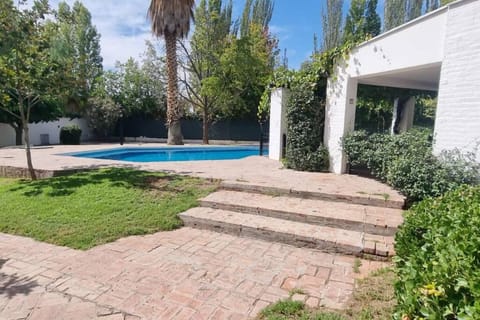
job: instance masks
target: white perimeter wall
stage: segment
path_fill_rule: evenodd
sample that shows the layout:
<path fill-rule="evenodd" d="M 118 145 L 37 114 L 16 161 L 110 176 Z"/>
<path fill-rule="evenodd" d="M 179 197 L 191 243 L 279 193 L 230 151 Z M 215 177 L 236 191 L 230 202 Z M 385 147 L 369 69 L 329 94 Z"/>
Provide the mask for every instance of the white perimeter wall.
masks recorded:
<path fill-rule="evenodd" d="M 89 127 L 87 121 L 84 119 L 80 119 L 60 118 L 58 121 L 34 123 L 30 124 L 30 140 L 32 145 L 41 145 L 40 134 L 49 134 L 50 144 L 60 144 L 59 135 L 61 127 L 76 124 L 81 128 L 82 132 L 81 141 L 87 141 L 92 139 L 93 135 L 92 131 Z M 0 122 L 0 146 L 10 146 L 15 145 L 15 131 L 8 125 Z"/>
<path fill-rule="evenodd" d="M 442 66 L 437 109 L 435 127 L 435 152 L 438 153 L 442 150 L 458 148 L 464 151 L 474 151 L 480 143 L 480 1 L 474 0 L 452 5 L 448 13 L 447 31 L 445 43 L 445 56 Z M 477 158 L 480 162 L 480 153 L 477 149 Z"/>

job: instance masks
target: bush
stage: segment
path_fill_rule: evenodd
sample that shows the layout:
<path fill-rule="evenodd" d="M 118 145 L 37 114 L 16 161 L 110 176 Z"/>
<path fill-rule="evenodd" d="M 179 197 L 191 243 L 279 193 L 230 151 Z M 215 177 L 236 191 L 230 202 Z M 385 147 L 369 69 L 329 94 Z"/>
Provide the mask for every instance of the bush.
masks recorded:
<path fill-rule="evenodd" d="M 480 319 L 480 187 L 472 187 L 464 186 L 454 191 L 450 192 L 439 198 L 426 200 L 414 206 L 405 214 L 405 222 L 399 229 L 396 236 L 396 266 L 399 279 L 395 286 L 395 290 L 398 304 L 394 319 Z"/>
<path fill-rule="evenodd" d="M 61 128 L 60 133 L 60 143 L 64 145 L 79 145 L 80 143 L 81 135 L 82 131 L 78 125 L 69 125 L 71 126 L 66 126 Z"/>
<path fill-rule="evenodd" d="M 122 107 L 115 103 L 111 98 L 107 97 L 94 97 L 89 99 L 89 103 L 87 111 L 87 114 L 89 122 L 89 126 L 94 130 L 96 134 L 102 137 L 107 137 L 111 135 L 115 126 L 117 122 L 120 118 L 122 114 Z"/>
<path fill-rule="evenodd" d="M 301 71 L 297 75 L 291 85 L 291 91 L 287 106 L 287 136 L 286 157 L 285 162 L 287 167 L 295 170 L 306 171 L 322 171 L 328 169 L 328 150 L 322 145 L 323 137 L 325 113 L 325 100 L 326 80 L 315 75 L 316 69 L 312 67 Z"/>
<path fill-rule="evenodd" d="M 443 153 L 438 157 L 433 155 L 431 131 L 425 130 L 412 130 L 399 135 L 374 134 L 370 135 L 363 131 L 354 132 L 343 140 L 343 146 L 348 158 L 349 164 L 365 166 L 377 177 L 403 193 L 411 201 L 418 201 L 426 198 L 439 196 L 464 184 L 477 184 L 479 180 L 479 165 L 475 163 L 473 154 L 464 155 L 457 150 Z"/>

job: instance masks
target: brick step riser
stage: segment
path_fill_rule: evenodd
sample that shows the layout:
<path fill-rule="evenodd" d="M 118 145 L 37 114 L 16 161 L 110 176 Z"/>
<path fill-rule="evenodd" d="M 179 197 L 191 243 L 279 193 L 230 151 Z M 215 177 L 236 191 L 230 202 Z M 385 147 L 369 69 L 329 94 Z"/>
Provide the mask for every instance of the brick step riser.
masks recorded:
<path fill-rule="evenodd" d="M 193 217 L 189 217 L 181 216 L 185 226 L 194 228 L 207 230 L 234 235 L 236 236 L 254 238 L 272 242 L 279 242 L 301 248 L 310 248 L 320 250 L 329 253 L 337 253 L 361 257 L 363 255 L 362 248 L 356 246 L 337 244 L 334 242 L 316 239 L 306 238 L 306 237 L 256 228 L 241 226 L 234 224 Z M 378 259 L 382 259 L 382 257 L 378 257 Z"/>
<path fill-rule="evenodd" d="M 280 188 L 250 185 L 226 183 L 222 183 L 219 189 L 234 191 L 253 193 L 268 195 L 285 196 L 299 198 L 303 199 L 322 200 L 335 202 L 339 202 L 369 206 L 398 209 L 404 209 L 404 203 L 399 201 L 376 199 L 370 199 L 363 197 L 350 196 L 317 192 L 300 191 Z"/>
<path fill-rule="evenodd" d="M 202 207 L 232 211 L 240 213 L 252 214 L 275 218 L 311 224 L 324 226 L 360 232 L 364 232 L 372 234 L 386 236 L 394 236 L 397 230 L 396 228 L 378 226 L 362 222 L 314 216 L 301 214 L 292 212 L 253 207 L 221 203 L 203 200 L 199 202 Z"/>

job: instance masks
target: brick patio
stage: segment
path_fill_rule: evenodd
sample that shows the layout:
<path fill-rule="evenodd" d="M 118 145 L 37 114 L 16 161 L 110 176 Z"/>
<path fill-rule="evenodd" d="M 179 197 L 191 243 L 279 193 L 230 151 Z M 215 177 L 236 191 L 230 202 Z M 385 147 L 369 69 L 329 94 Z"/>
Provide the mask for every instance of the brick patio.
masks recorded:
<path fill-rule="evenodd" d="M 354 257 L 249 238 L 184 227 L 176 231 L 126 238 L 85 251 L 79 251 L 35 241 L 31 239 L 0 233 L 0 320 L 11 319 L 247 319 L 255 317 L 261 309 L 274 302 L 288 297 L 292 289 L 302 289 L 305 294 L 295 294 L 294 299 L 303 301 L 311 307 L 345 308 L 353 290 L 355 278 L 362 277 L 387 264 L 363 259 L 360 273 L 353 273 Z M 32 150 L 34 165 L 45 177 L 61 171 L 110 166 L 125 166 L 154 171 L 162 171 L 221 180 L 224 187 L 248 192 L 262 190 L 267 193 L 341 200 L 348 203 L 369 204 L 397 208 L 403 204 L 403 197 L 390 188 L 376 181 L 355 176 L 300 172 L 283 169 L 280 163 L 260 156 L 228 161 L 207 161 L 148 163 L 133 163 L 62 156 L 61 153 L 118 147 L 118 145 L 57 146 Z M 294 200 L 283 200 L 282 196 L 270 202 L 250 193 L 250 206 L 259 207 L 254 198 L 266 206 L 264 214 L 279 213 L 284 206 L 276 202 L 290 202 L 289 219 L 296 220 L 305 218 L 307 222 L 343 224 L 338 209 L 339 204 L 332 203 L 328 208 L 334 216 L 308 209 L 313 205 L 305 199 L 297 205 Z M 26 170 L 24 149 L 0 149 L 0 174 Z M 361 208 L 356 219 L 350 212 L 346 217 L 361 226 L 351 225 L 353 229 L 367 227 L 369 222 L 376 231 L 377 225 L 389 232 L 390 223 L 372 210 L 375 220 L 364 218 L 371 214 Z M 317 202 L 312 206 L 328 209 Z M 225 201 L 229 198 L 222 195 L 220 199 Z M 247 206 L 240 196 L 241 203 Z"/>
<path fill-rule="evenodd" d="M 0 234 L 0 319 L 216 319 L 246 319 L 254 317 L 262 308 L 280 299 L 288 297 L 290 290 L 301 287 L 306 295 L 297 295 L 294 299 L 302 299 L 310 306 L 344 307 L 352 292 L 355 278 L 363 276 L 385 264 L 380 262 L 362 261 L 361 273 L 353 273 L 354 258 L 257 240 L 186 228 L 139 237 L 129 237 L 85 251 L 78 251 L 35 241 L 28 238 Z"/>

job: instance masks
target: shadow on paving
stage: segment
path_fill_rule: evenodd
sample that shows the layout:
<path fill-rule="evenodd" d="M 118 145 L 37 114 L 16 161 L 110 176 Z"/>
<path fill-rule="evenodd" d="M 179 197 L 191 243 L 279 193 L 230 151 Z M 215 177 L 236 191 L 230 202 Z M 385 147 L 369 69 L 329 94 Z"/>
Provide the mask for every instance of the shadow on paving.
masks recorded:
<path fill-rule="evenodd" d="M 102 170 L 82 172 L 67 176 L 63 176 L 34 181 L 22 180 L 9 190 L 13 192 L 23 191 L 23 195 L 34 197 L 43 194 L 53 197 L 62 196 L 67 196 L 74 193 L 79 188 L 89 185 L 93 185 L 109 183 L 111 187 L 117 187 L 141 189 L 146 190 L 173 191 L 170 182 L 181 182 L 188 178 L 181 176 L 155 172 L 149 172 L 123 168 L 110 168 Z"/>
<path fill-rule="evenodd" d="M 0 297 L 5 296 L 10 299 L 17 295 L 28 295 L 34 288 L 40 285 L 35 281 L 30 278 L 26 277 L 20 277 L 16 275 L 9 275 L 1 272 L 2 267 L 8 260 L 4 259 L 0 259 Z"/>

